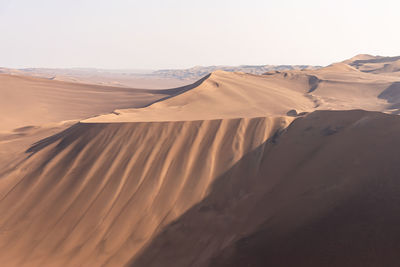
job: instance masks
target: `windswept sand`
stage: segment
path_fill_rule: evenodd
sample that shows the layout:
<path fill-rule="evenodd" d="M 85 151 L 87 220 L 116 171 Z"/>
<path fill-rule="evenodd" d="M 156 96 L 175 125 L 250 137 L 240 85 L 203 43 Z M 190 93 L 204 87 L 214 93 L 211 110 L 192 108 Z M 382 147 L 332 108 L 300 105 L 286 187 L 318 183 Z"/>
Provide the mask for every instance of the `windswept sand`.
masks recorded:
<path fill-rule="evenodd" d="M 400 240 L 398 205 L 400 162 L 398 158 L 400 123 L 400 99 L 400 81 L 395 72 L 397 59 L 360 55 L 352 59 L 317 70 L 271 72 L 261 75 L 217 71 L 188 86 L 166 90 L 145 90 L 80 84 L 13 75 L 0 75 L 0 190 L 0 261 L 3 266 L 295 266 L 397 266 Z"/>
<path fill-rule="evenodd" d="M 389 99 L 381 94 L 399 83 L 399 78 L 362 72 L 344 63 L 337 63 L 322 69 L 314 70 L 278 72 L 272 72 L 265 75 L 256 75 L 241 73 L 233 73 L 222 71 L 217 71 L 204 78 L 197 86 L 176 96 L 153 104 L 146 108 L 117 110 L 113 113 L 99 116 L 88 119 L 83 122 L 119 122 L 150 121 L 178 121 L 245 117 L 282 116 L 286 115 L 288 111 L 294 109 L 299 113 L 317 110 L 338 110 L 361 109 L 393 113 L 399 112 L 400 102 L 400 91 L 393 92 Z"/>
<path fill-rule="evenodd" d="M 147 105 L 162 98 L 176 94 L 181 89 L 155 90 L 150 90 L 126 88 L 92 85 L 79 83 L 63 82 L 40 78 L 4 74 L 0 74 L 0 132 L 9 131 L 20 127 L 31 126 L 38 126 L 50 123 L 56 123 L 67 120 L 77 120 L 93 116 L 104 113 L 108 113 L 118 108 L 138 107 L 142 107 Z"/>
<path fill-rule="evenodd" d="M 317 111 L 294 121 L 281 136 L 273 142 L 267 142 L 246 155 L 234 166 L 216 180 L 207 198 L 192 208 L 172 224 L 165 228 L 139 256 L 132 259 L 131 266 L 289 266 L 361 266 L 397 266 L 400 247 L 399 213 L 400 161 L 397 155 L 400 147 L 400 117 L 364 111 Z"/>
<path fill-rule="evenodd" d="M 217 177 L 228 170 L 244 155 L 261 145 L 279 129 L 285 128 L 291 120 L 284 118 L 255 118 L 184 122 L 174 122 L 95 124 L 78 124 L 59 134 L 38 143 L 29 149 L 29 157 L 15 170 L 2 177 L 0 185 L 0 227 L 3 231 L 0 240 L 0 260 L 7 266 L 100 266 L 104 264 L 110 266 L 121 266 L 140 250 L 162 228 L 205 197 L 211 185 Z"/>
<path fill-rule="evenodd" d="M 116 110 L 114 114 L 109 114 L 85 120 L 84 122 L 116 122 L 139 121 L 176 121 L 197 120 L 246 117 L 257 117 L 271 115 L 286 115 L 286 112 L 293 108 L 303 111 L 308 110 L 312 110 L 314 103 L 304 95 L 302 91 L 307 91 L 308 83 L 307 77 L 300 77 L 294 80 L 289 80 L 273 78 L 266 76 L 255 75 L 240 73 L 233 73 L 222 71 L 216 71 L 208 76 L 196 87 L 181 94 L 171 98 L 155 103 L 148 107 L 140 109 L 134 109 Z M 301 88 L 301 91 L 293 90 L 295 84 Z"/>

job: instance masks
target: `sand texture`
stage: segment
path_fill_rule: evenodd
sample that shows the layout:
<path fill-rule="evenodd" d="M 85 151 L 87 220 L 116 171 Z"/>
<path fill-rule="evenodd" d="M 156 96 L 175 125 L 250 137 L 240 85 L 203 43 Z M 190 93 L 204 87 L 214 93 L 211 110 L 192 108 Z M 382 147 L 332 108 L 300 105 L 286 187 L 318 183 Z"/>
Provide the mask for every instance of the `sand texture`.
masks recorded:
<path fill-rule="evenodd" d="M 399 58 L 360 56 L 319 69 L 272 71 L 259 75 L 237 72 L 215 71 L 192 84 L 178 88 L 161 90 L 138 89 L 61 81 L 15 74 L 0 74 L 0 266 L 136 266 L 172 267 L 207 266 L 397 266 L 400 247 L 399 213 L 400 167 L 399 151 L 400 147 L 400 78 L 397 73 Z"/>

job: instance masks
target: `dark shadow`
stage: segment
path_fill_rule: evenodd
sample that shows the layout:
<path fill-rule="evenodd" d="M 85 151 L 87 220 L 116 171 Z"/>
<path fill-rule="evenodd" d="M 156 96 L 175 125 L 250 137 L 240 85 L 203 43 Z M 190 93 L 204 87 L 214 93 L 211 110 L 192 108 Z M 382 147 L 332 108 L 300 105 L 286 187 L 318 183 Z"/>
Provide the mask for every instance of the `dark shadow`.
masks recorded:
<path fill-rule="evenodd" d="M 90 141 L 90 138 L 92 138 L 99 133 L 101 129 L 107 126 L 107 124 L 101 123 L 76 123 L 65 130 L 53 135 L 43 139 L 33 144 L 30 148 L 25 151 L 25 153 L 30 153 L 29 157 L 33 155 L 43 149 L 55 143 L 59 142 L 56 147 L 55 150 L 59 151 L 63 149 L 78 139 L 82 139 L 84 143 Z"/>
<path fill-rule="evenodd" d="M 400 99 L 400 82 L 394 82 L 388 87 L 378 95 L 378 98 L 387 100 L 390 103 L 395 104 L 391 106 L 393 107 L 391 108 L 395 108 L 399 105 Z"/>
<path fill-rule="evenodd" d="M 61 132 L 41 140 L 33 144 L 25 153 L 31 153 L 33 154 L 54 143 L 66 137 L 69 139 L 73 137 L 78 138 L 81 136 L 80 133 L 87 132 L 90 128 L 90 131 L 95 131 L 106 126 L 108 124 L 100 123 L 80 123 L 80 122 L 73 125 L 65 130 Z M 210 73 L 204 77 L 196 82 L 190 85 L 185 86 L 171 89 L 159 90 L 146 90 L 147 92 L 150 91 L 154 93 L 164 93 L 170 94 L 169 96 L 162 98 L 142 107 L 147 107 L 155 103 L 160 102 L 173 97 L 181 94 L 195 88 L 199 86 L 212 75 Z M 19 128 L 13 131 L 20 132 L 30 129 L 35 126 L 29 126 L 25 127 Z M 59 143 L 59 147 L 61 147 L 69 142 L 73 142 L 75 140 L 66 140 L 66 142 Z M 119 115 L 117 112 L 113 111 L 114 114 Z"/>
<path fill-rule="evenodd" d="M 359 60 L 357 60 L 351 63 L 350 65 L 355 66 L 357 67 L 367 63 L 378 63 L 393 62 L 399 60 L 400 60 L 400 56 L 396 56 L 398 57 L 383 57 L 375 59 Z"/>
<path fill-rule="evenodd" d="M 30 126 L 26 126 L 14 129 L 13 132 L 19 132 L 17 133 L 29 131 L 34 129 L 38 129 L 39 128 L 38 126 L 34 126 L 28 125 Z"/>
<path fill-rule="evenodd" d="M 162 91 L 165 93 L 170 94 L 170 95 L 155 101 L 143 106 L 143 108 L 150 106 L 158 102 L 161 102 L 165 100 L 176 96 L 184 93 L 199 86 L 211 76 L 211 73 L 192 84 L 185 86 L 172 89 L 160 90 L 158 91 Z"/>
<path fill-rule="evenodd" d="M 310 88 L 308 92 L 309 93 L 313 92 L 317 89 L 319 85 L 322 81 L 323 80 L 321 80 L 317 77 L 313 75 L 308 75 L 308 80 Z"/>
<path fill-rule="evenodd" d="M 274 136 L 255 150 L 247 154 L 228 171 L 215 180 L 208 196 L 169 225 L 136 257 L 131 260 L 128 266 L 177 266 L 302 266 L 306 267 L 327 266 L 397 266 L 400 247 L 399 213 L 400 199 L 397 194 L 400 190 L 400 163 L 398 158 L 400 121 L 400 117 L 380 113 L 355 110 L 351 111 L 318 111 L 297 119 L 280 136 Z M 334 134 L 326 131 L 327 127 L 335 130 Z"/>
<path fill-rule="evenodd" d="M 228 202 L 245 197 L 241 195 L 238 189 L 246 190 L 250 184 L 246 185 L 245 181 L 239 178 L 245 177 L 252 179 L 256 176 L 256 172 L 259 168 L 260 161 L 264 151 L 278 142 L 281 132 L 278 131 L 265 143 L 246 155 L 228 171 L 219 177 L 215 179 L 209 196 L 199 203 L 195 205 L 180 217 L 176 220 L 168 225 L 163 232 L 158 235 L 154 240 L 141 254 L 138 258 L 134 258 L 127 266 L 133 266 L 137 267 L 146 266 L 191 266 L 190 260 L 185 259 L 185 255 L 179 252 L 185 247 L 180 247 L 179 241 L 172 241 L 175 234 L 179 235 L 179 240 L 182 240 L 183 236 L 187 236 L 190 240 L 194 240 L 191 234 L 192 223 L 196 225 L 195 227 L 204 227 L 213 230 L 205 219 L 209 216 L 214 216 L 217 214 L 224 214 L 229 206 Z M 165 253 L 165 249 L 169 251 L 161 257 L 153 264 L 151 259 L 159 257 L 161 253 Z M 196 218 L 194 222 L 191 218 Z M 186 246 L 186 243 L 182 244 L 182 246 Z M 178 254 L 174 255 L 175 251 Z M 196 246 L 196 244 L 191 245 Z"/>

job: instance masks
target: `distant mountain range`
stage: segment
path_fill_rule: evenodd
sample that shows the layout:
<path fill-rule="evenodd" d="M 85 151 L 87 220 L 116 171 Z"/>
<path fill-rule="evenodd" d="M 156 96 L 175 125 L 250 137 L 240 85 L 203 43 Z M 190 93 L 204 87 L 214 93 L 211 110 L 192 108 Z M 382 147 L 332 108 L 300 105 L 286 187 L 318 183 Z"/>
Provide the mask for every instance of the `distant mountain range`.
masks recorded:
<path fill-rule="evenodd" d="M 207 66 L 205 67 L 201 66 L 197 66 L 192 68 L 186 69 L 171 69 L 159 70 L 155 71 L 150 74 L 155 76 L 182 79 L 196 79 L 204 76 L 214 71 L 219 70 L 223 70 L 229 72 L 241 72 L 253 74 L 263 74 L 270 71 L 296 70 L 308 69 L 308 70 L 321 68 L 321 66 L 301 65 L 242 65 L 240 66 Z"/>
<path fill-rule="evenodd" d="M 192 83 L 217 70 L 221 70 L 229 72 L 241 72 L 258 75 L 278 71 L 303 70 L 315 70 L 323 68 L 322 66 L 304 65 L 241 65 L 239 66 L 197 66 L 185 69 L 168 69 L 152 70 L 130 69 L 108 69 L 86 68 L 26 68 L 20 69 L 0 68 L 0 73 L 19 75 L 24 75 L 64 81 L 77 82 L 106 85 L 111 86 L 142 88 L 162 89 L 182 86 Z M 328 66 L 328 68 L 339 65 L 346 66 L 358 71 L 370 73 L 386 73 L 391 76 L 396 75 L 400 72 L 400 57 L 391 57 L 375 56 L 364 54 L 360 54 L 350 59 L 337 63 Z"/>
<path fill-rule="evenodd" d="M 186 69 L 173 69 L 151 70 L 136 70 L 122 69 L 118 70 L 89 68 L 53 68 L 26 68 L 20 69 L 0 68 L 0 73 L 24 75 L 60 80 L 78 82 L 85 82 L 99 84 L 123 86 L 137 86 L 143 84 L 137 79 L 156 80 L 161 80 L 168 81 L 167 86 L 180 86 L 195 81 L 216 70 L 222 70 L 230 72 L 243 72 L 253 74 L 261 74 L 272 71 L 297 70 L 308 69 L 308 70 L 321 68 L 320 66 L 300 65 L 243 65 L 239 66 L 198 66 Z"/>

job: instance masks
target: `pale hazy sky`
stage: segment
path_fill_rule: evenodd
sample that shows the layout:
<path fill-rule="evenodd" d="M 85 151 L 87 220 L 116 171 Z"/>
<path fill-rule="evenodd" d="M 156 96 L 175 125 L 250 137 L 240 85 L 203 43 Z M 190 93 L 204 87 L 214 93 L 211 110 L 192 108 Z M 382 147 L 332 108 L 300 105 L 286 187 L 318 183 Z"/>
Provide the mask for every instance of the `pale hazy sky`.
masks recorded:
<path fill-rule="evenodd" d="M 141 0 L 0 0 L 0 66 L 9 67 L 79 67 L 155 69 L 164 68 L 182 68 L 201 65 L 278 64 L 304 64 L 325 65 L 336 61 L 340 61 L 360 53 L 367 53 L 375 55 L 400 55 L 399 13 L 400 9 L 400 0 L 381 0 L 377 1 L 359 0 L 277 0 L 273 1 L 263 0 Z"/>

